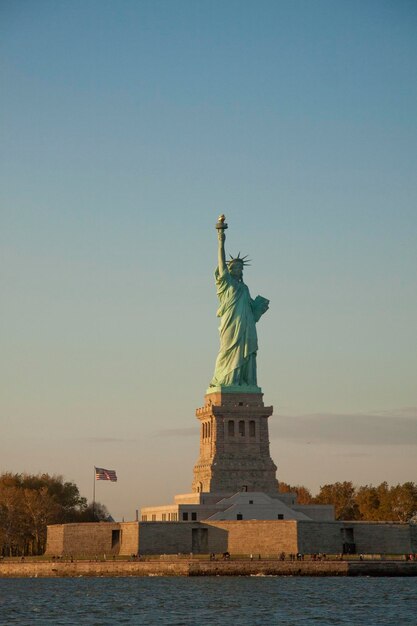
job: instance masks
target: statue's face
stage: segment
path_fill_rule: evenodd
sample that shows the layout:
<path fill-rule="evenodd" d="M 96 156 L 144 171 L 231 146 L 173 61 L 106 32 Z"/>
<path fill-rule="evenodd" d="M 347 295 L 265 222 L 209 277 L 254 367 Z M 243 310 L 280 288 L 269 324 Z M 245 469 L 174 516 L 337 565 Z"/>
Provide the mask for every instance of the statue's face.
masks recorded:
<path fill-rule="evenodd" d="M 242 280 L 243 274 L 243 266 L 241 263 L 235 262 L 236 263 L 232 263 L 229 267 L 229 271 L 232 276 L 238 280 Z"/>

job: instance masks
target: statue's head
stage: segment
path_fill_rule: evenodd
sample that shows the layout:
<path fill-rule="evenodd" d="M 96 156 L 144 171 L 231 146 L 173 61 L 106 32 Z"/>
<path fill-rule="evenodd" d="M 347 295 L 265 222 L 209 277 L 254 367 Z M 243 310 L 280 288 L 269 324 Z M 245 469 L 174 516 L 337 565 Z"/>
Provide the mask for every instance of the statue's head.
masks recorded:
<path fill-rule="evenodd" d="M 231 257 L 230 261 L 228 261 L 228 268 L 231 275 L 237 280 L 241 281 L 243 276 L 243 267 L 250 264 L 247 260 L 247 256 L 243 257 L 240 257 L 240 251 L 237 257 Z"/>

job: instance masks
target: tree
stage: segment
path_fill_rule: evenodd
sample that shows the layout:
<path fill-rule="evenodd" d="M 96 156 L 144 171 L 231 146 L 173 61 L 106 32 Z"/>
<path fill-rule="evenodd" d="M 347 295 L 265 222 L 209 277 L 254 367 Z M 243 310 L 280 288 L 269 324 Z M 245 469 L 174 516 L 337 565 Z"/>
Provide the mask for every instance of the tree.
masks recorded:
<path fill-rule="evenodd" d="M 22 554 L 26 551 L 30 538 L 30 534 L 29 523 L 25 515 L 25 509 L 21 490 L 12 484 L 8 487 L 0 483 L 0 521 L 2 542 L 1 551 L 8 556 L 21 553 Z"/>
<path fill-rule="evenodd" d="M 297 485 L 293 486 L 284 482 L 279 482 L 279 493 L 297 493 L 297 504 L 304 505 L 312 503 L 313 497 L 310 490 L 306 487 L 302 485 Z"/>
<path fill-rule="evenodd" d="M 95 504 L 93 516 L 91 505 L 87 506 L 87 500 L 80 495 L 78 488 L 74 483 L 65 481 L 62 476 L 51 476 L 47 474 L 30 475 L 5 473 L 0 476 L 0 554 L 8 555 L 29 554 L 40 554 L 45 550 L 47 525 L 54 523 L 63 523 L 85 521 L 99 521 L 111 518 L 105 506 L 99 503 Z"/>
<path fill-rule="evenodd" d="M 387 482 L 384 482 L 376 487 L 377 496 L 379 500 L 379 504 L 377 520 L 392 520 L 392 514 L 391 499 L 390 488 Z"/>
<path fill-rule="evenodd" d="M 318 495 L 312 498 L 309 490 L 302 486 L 292 486 L 286 483 L 280 483 L 280 493 L 297 492 L 299 504 L 333 504 L 335 508 L 335 517 L 339 520 L 388 521 L 393 521 L 405 523 L 417 517 L 417 484 L 410 482 L 393 486 L 389 486 L 387 482 L 383 482 L 377 486 L 367 485 L 356 487 L 350 481 L 346 481 L 322 486 Z"/>
<path fill-rule="evenodd" d="M 391 487 L 390 492 L 392 519 L 401 522 L 409 522 L 417 512 L 417 485 L 412 482 L 407 482 L 403 484 Z"/>
<path fill-rule="evenodd" d="M 338 482 L 321 486 L 319 494 L 314 498 L 314 502 L 320 504 L 332 504 L 335 508 L 335 516 L 337 520 L 354 520 L 359 519 L 359 511 L 358 506 L 355 500 L 356 492 L 355 488 L 351 482 L 346 481 L 342 483 Z"/>
<path fill-rule="evenodd" d="M 80 496 L 78 488 L 76 484 L 71 482 L 64 482 L 63 477 L 59 475 L 51 476 L 47 474 L 39 475 L 23 475 L 21 483 L 23 488 L 39 490 L 46 488 L 48 494 L 58 506 L 55 511 L 60 523 L 70 522 L 75 514 L 79 511 L 83 510 L 87 505 L 87 499 Z"/>
<path fill-rule="evenodd" d="M 361 519 L 366 520 L 383 521 L 383 520 L 403 522 L 408 522 L 417 512 L 417 485 L 412 482 L 407 482 L 401 485 L 389 486 L 385 481 L 376 487 L 366 485 L 366 486 L 358 488 L 356 499 L 360 513 Z"/>
<path fill-rule="evenodd" d="M 358 488 L 356 495 L 356 503 L 358 507 L 359 515 L 359 519 L 370 521 L 376 521 L 380 519 L 380 499 L 378 489 L 369 484 Z"/>
<path fill-rule="evenodd" d="M 77 522 L 89 522 L 110 521 L 114 521 L 110 514 L 105 505 L 104 505 L 99 502 L 95 502 L 94 505 L 91 503 L 77 515 Z"/>
<path fill-rule="evenodd" d="M 56 502 L 50 495 L 46 487 L 42 487 L 38 490 L 32 489 L 23 489 L 23 495 L 26 513 L 30 524 L 30 530 L 32 539 L 30 553 L 34 554 L 38 554 L 42 553 L 46 544 L 46 535 L 47 525 L 59 517 L 59 506 Z"/>

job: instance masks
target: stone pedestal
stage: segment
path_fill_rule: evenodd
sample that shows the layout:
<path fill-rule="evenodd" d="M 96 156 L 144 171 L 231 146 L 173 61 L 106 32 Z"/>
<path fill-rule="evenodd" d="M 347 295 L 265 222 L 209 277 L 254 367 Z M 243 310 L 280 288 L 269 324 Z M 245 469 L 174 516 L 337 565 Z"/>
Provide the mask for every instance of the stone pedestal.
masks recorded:
<path fill-rule="evenodd" d="M 268 418 L 272 415 L 273 407 L 264 406 L 262 395 L 259 388 L 259 393 L 245 393 L 232 391 L 216 390 L 206 394 L 204 406 L 196 410 L 196 415 L 201 424 L 200 433 L 200 456 L 194 468 L 193 492 L 212 492 L 228 494 L 245 491 L 270 493 L 277 491 L 276 467 L 270 455 L 269 443 Z"/>

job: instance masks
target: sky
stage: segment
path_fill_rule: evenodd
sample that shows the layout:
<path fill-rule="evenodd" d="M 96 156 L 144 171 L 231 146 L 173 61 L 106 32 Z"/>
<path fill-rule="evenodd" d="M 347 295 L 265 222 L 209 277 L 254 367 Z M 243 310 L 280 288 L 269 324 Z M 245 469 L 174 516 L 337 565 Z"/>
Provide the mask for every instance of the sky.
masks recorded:
<path fill-rule="evenodd" d="M 83 496 L 92 499 L 94 465 L 118 471 L 118 483 L 96 483 L 96 496 L 116 519 L 134 519 L 136 508 L 172 502 L 174 494 L 189 492 L 199 449 L 199 431 L 194 409 L 203 405 L 219 345 L 216 293 L 213 276 L 217 255 L 216 221 L 223 212 L 228 223 L 226 252 L 248 254 L 253 261 L 244 274 L 253 298 L 259 294 L 270 299 L 270 309 L 258 324 L 258 378 L 266 404 L 275 406 L 270 423 L 271 453 L 278 467 L 278 479 L 318 490 L 320 485 L 348 479 L 359 485 L 417 481 L 417 244 L 417 4 L 412 0 L 69 0 L 2 0 L 0 4 L 1 134 L 0 202 L 1 284 L 0 392 L 0 472 L 48 472 L 76 482 Z"/>

